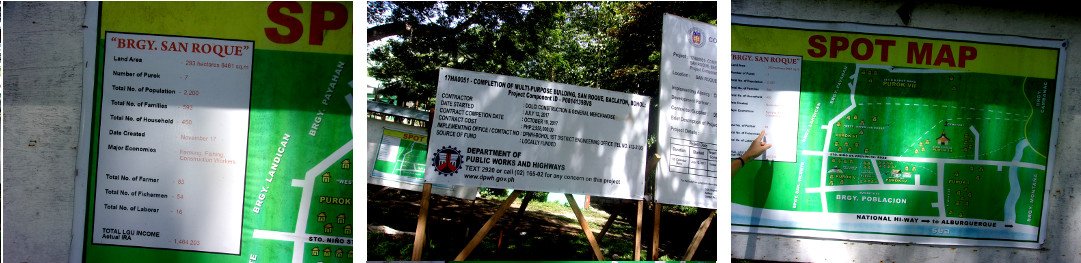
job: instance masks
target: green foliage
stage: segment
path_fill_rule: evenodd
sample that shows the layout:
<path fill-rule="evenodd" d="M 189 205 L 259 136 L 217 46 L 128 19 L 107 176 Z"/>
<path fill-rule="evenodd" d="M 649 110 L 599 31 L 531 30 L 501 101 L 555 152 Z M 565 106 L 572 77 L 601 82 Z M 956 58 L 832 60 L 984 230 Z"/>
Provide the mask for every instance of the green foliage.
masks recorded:
<path fill-rule="evenodd" d="M 490 188 L 484 187 L 480 187 L 479 190 L 481 197 L 486 198 L 499 198 L 504 199 L 509 196 L 510 192 L 506 189 Z"/>
<path fill-rule="evenodd" d="M 627 18 L 623 19 L 619 25 L 608 32 L 617 41 L 609 48 L 612 53 L 608 56 L 614 58 L 614 64 L 610 71 L 608 82 L 615 87 L 622 87 L 621 91 L 647 95 L 656 97 L 659 85 L 660 67 L 660 56 L 663 16 L 667 13 L 716 24 L 716 2 L 644 2 L 622 3 L 618 7 L 618 12 L 624 13 Z"/>
<path fill-rule="evenodd" d="M 672 206 L 674 209 L 682 213 L 687 215 L 692 216 L 697 214 L 697 207 L 687 206 L 682 206 L 678 205 L 676 206 Z"/>
<path fill-rule="evenodd" d="M 429 103 L 433 100 L 439 67 L 446 67 L 544 80 L 632 93 L 655 96 L 659 83 L 660 36 L 664 12 L 716 23 L 716 2 L 545 2 L 369 2 L 369 23 L 378 24 L 369 29 L 369 34 L 394 24 L 410 24 L 410 29 L 369 52 L 369 74 L 384 83 L 383 95 L 398 96 L 399 102 L 414 101 Z"/>
<path fill-rule="evenodd" d="M 548 192 L 533 192 L 530 196 L 530 201 L 533 202 L 542 202 L 546 201 L 549 194 Z"/>
<path fill-rule="evenodd" d="M 400 103 L 407 101 L 430 102 L 434 96 L 439 67 L 447 67 L 507 75 L 516 75 L 526 67 L 531 57 L 539 53 L 543 41 L 549 34 L 547 29 L 555 26 L 556 14 L 561 13 L 564 4 L 557 2 L 536 3 L 508 2 L 394 2 L 376 4 L 378 12 L 390 13 L 371 20 L 386 25 L 403 24 L 410 25 L 394 39 L 390 39 L 386 44 L 369 52 L 369 75 L 385 83 L 384 95 L 398 96 Z M 369 29 L 370 37 L 373 29 Z"/>

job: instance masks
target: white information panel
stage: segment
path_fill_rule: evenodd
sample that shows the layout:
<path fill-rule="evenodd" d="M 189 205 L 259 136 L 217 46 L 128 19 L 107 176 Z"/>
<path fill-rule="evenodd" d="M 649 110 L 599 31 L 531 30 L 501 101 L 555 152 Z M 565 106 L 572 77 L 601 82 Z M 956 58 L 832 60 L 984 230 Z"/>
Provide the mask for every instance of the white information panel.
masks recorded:
<path fill-rule="evenodd" d="M 664 18 L 661 59 L 660 120 L 658 131 L 659 142 L 658 151 L 662 158 L 658 167 L 656 193 L 658 202 L 672 204 L 711 208 L 717 208 L 717 162 L 719 157 L 717 147 L 717 41 L 716 26 L 666 14 Z"/>
<path fill-rule="evenodd" d="M 643 196 L 649 97 L 537 80 L 444 68 L 440 70 L 435 117 L 429 146 L 425 180 L 432 183 L 488 187 L 578 194 L 640 200 Z"/>
<path fill-rule="evenodd" d="M 97 178 L 93 190 L 95 194 L 93 233 L 93 243 L 236 254 L 240 249 L 252 65 L 252 42 L 107 32 L 102 82 L 100 131 L 98 135 Z"/>
<path fill-rule="evenodd" d="M 802 71 L 802 57 L 732 52 L 731 115 L 732 119 L 731 142 L 731 158 L 740 157 L 763 130 L 767 131 L 764 141 L 773 145 L 760 158 L 777 161 L 788 162 L 796 162 L 797 128 L 799 113 L 800 80 Z"/>

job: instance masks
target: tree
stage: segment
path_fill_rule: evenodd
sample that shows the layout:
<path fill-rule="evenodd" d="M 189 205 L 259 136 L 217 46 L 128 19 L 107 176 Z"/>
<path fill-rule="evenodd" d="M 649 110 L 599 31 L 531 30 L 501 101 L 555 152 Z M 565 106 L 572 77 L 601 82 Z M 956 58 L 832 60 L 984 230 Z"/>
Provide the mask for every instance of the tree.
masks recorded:
<path fill-rule="evenodd" d="M 663 16 L 665 12 L 716 24 L 716 2 L 431 2 L 370 2 L 368 12 L 368 23 L 375 25 L 368 29 L 369 42 L 392 36 L 398 37 L 369 53 L 369 74 L 384 83 L 383 95 L 397 96 L 399 103 L 407 101 L 429 102 L 434 95 L 439 67 L 448 67 L 496 74 L 509 75 L 653 96 L 659 84 L 660 39 Z"/>
<path fill-rule="evenodd" d="M 660 56 L 663 19 L 664 14 L 668 13 L 716 25 L 716 2 L 636 2 L 621 6 L 617 11 L 627 15 L 618 26 L 607 33 L 615 39 L 613 44 L 609 47 L 614 64 L 607 72 L 605 82 L 612 86 L 607 89 L 646 95 L 654 97 L 658 96 L 660 69 Z"/>
<path fill-rule="evenodd" d="M 400 40 L 390 40 L 387 44 L 372 51 L 368 55 L 372 65 L 369 69 L 369 75 L 385 83 L 384 95 L 398 96 L 398 102 L 410 101 L 427 102 L 434 96 L 439 66 L 507 75 L 517 75 L 531 57 L 537 54 L 547 34 L 543 29 L 551 27 L 558 14 L 563 12 L 565 3 L 559 2 L 528 3 L 512 2 L 373 2 L 369 9 L 369 22 L 377 25 L 368 29 L 369 37 L 397 36 Z"/>

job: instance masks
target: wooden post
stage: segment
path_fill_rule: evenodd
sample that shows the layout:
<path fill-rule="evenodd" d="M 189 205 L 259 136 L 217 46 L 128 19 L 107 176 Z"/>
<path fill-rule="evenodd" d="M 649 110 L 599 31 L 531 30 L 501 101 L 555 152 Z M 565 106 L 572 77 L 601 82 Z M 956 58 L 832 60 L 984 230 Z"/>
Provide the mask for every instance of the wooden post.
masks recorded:
<path fill-rule="evenodd" d="M 418 214 L 418 219 L 417 228 L 415 232 L 415 236 L 412 259 L 414 261 L 420 261 L 426 237 L 426 221 L 428 217 L 429 203 L 431 192 L 432 183 L 424 183 L 422 192 L 421 209 Z M 432 107 L 429 112 L 429 121 L 426 126 L 428 133 L 431 133 L 432 126 L 430 121 L 434 119 L 434 107 Z M 380 192 L 390 187 L 384 187 Z"/>
<path fill-rule="evenodd" d="M 426 237 L 426 222 L 428 215 L 429 205 L 429 201 L 432 187 L 430 183 L 425 183 L 423 187 L 422 198 L 420 203 L 421 207 L 418 216 L 417 227 L 415 233 L 415 237 L 412 258 L 413 261 L 420 261 Z"/>
<path fill-rule="evenodd" d="M 566 197 L 580 224 L 594 252 L 594 256 L 601 261 L 605 260 L 597 243 L 589 227 L 588 222 L 585 218 L 573 197 L 572 194 L 566 194 Z"/>
<path fill-rule="evenodd" d="M 716 210 L 713 211 L 708 218 L 704 220 L 687 250 L 684 257 L 684 261 L 690 261 L 703 238 L 710 225 L 713 218 L 716 214 Z"/>
<path fill-rule="evenodd" d="M 487 221 L 473 238 L 454 260 L 455 261 L 464 261 L 465 259 L 478 244 L 482 241 L 484 237 L 491 229 L 506 210 L 513 202 L 517 198 L 521 191 L 516 189 L 502 204 L 493 216 Z"/>
<path fill-rule="evenodd" d="M 637 200 L 637 213 L 635 231 L 634 261 L 640 261 L 641 245 L 641 227 L 642 223 L 643 213 L 644 200 Z"/>
<path fill-rule="evenodd" d="M 380 194 L 386 190 L 387 190 L 391 187 L 388 187 L 384 186 L 384 187 L 372 194 L 369 194 L 369 196 L 376 196 Z"/>
<path fill-rule="evenodd" d="M 616 219 L 618 215 L 618 211 L 616 214 L 612 214 L 607 220 L 602 229 L 598 237 L 597 238 L 597 242 L 598 244 L 603 241 L 603 239 L 612 224 Z M 591 256 L 591 260 L 596 260 L 598 259 L 593 256 Z"/>
<path fill-rule="evenodd" d="M 597 238 L 598 243 L 602 241 L 605 236 L 607 231 L 608 231 L 613 223 L 617 218 L 619 214 L 617 213 L 610 215 L 610 216 L 602 228 L 601 232 Z"/>
<path fill-rule="evenodd" d="M 656 261 L 659 257 L 658 253 L 659 239 L 659 223 L 661 212 L 662 204 L 660 203 L 654 202 L 654 212 L 652 244 L 651 256 L 651 260 Z"/>

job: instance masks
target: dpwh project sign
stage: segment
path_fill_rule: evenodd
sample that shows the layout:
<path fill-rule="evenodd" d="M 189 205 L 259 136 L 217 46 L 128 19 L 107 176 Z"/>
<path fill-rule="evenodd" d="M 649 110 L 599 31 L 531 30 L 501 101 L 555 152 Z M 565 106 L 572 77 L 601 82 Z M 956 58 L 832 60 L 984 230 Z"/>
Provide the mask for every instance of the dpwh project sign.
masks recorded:
<path fill-rule="evenodd" d="M 649 97 L 538 80 L 443 68 L 439 76 L 436 112 L 429 144 L 425 181 L 430 183 L 475 186 L 590 195 L 629 199 L 641 199 L 643 195 Z"/>
<path fill-rule="evenodd" d="M 660 122 L 658 130 L 659 143 L 658 152 L 662 157 L 658 167 L 656 195 L 659 202 L 671 204 L 711 208 L 717 208 L 717 162 L 718 158 L 717 141 L 717 41 L 716 26 L 665 14 L 663 32 L 660 101 Z"/>

